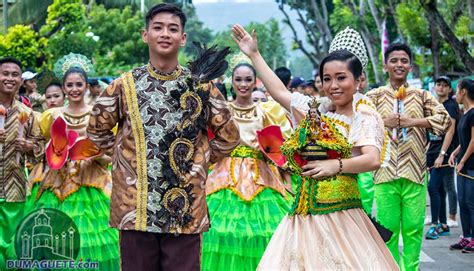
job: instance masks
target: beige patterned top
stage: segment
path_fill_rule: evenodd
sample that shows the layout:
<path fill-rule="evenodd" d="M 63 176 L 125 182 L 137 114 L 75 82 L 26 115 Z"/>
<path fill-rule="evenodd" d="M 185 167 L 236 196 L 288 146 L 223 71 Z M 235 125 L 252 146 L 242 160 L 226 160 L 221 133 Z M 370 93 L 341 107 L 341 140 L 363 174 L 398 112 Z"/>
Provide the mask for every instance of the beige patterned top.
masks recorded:
<path fill-rule="evenodd" d="M 413 182 L 420 184 L 424 184 L 424 173 L 426 169 L 427 129 L 415 127 L 411 127 L 407 129 L 407 141 L 403 141 L 401 129 L 397 132 L 398 140 L 391 142 L 390 159 L 388 166 L 382 167 L 375 172 L 374 183 L 380 183 L 389 182 L 399 178 L 405 178 Z M 406 88 L 407 96 L 403 99 L 405 111 L 404 115 L 413 118 L 425 118 L 431 126 L 430 131 L 435 135 L 445 134 L 450 124 L 450 118 L 444 107 L 427 91 L 409 86 Z M 374 103 L 378 112 L 384 118 L 393 113 L 394 103 L 398 101 L 395 96 L 395 92 L 391 86 L 387 85 L 370 91 L 366 94 Z M 390 138 L 392 138 L 392 129 L 386 128 Z"/>
<path fill-rule="evenodd" d="M 27 189 L 27 180 L 24 172 L 25 158 L 34 164 L 41 160 L 44 153 L 44 143 L 42 139 L 38 121 L 32 109 L 22 103 L 15 100 L 12 105 L 7 111 L 7 115 L 5 120 L 4 127 L 7 136 L 5 142 L 0 142 L 0 200 L 3 199 L 8 202 L 21 202 L 25 201 Z M 29 117 L 24 127 L 24 139 L 34 142 L 34 152 L 20 156 L 20 163 L 16 161 L 17 152 L 14 144 L 19 132 L 19 122 L 18 117 L 21 112 L 27 113 Z"/>

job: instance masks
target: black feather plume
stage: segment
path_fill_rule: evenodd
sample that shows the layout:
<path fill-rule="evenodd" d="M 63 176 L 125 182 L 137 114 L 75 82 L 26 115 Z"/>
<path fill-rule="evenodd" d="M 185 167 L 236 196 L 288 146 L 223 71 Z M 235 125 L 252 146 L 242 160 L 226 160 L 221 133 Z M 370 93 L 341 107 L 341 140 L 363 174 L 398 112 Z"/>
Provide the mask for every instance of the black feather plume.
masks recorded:
<path fill-rule="evenodd" d="M 217 49 L 217 45 L 208 48 L 197 42 L 193 42 L 193 43 L 197 50 L 197 55 L 196 59 L 192 62 L 188 63 L 188 66 L 191 72 L 193 79 L 196 83 L 206 83 L 214 79 L 219 77 L 224 74 L 228 67 L 228 63 L 225 59 L 230 52 L 229 46 L 221 50 Z"/>

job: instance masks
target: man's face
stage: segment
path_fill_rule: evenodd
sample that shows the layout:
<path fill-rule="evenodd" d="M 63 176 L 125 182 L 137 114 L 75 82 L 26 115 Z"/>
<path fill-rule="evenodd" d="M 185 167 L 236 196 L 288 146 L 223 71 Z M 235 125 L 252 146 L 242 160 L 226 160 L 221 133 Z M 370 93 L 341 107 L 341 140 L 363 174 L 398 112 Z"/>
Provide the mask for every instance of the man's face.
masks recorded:
<path fill-rule="evenodd" d="M 409 55 L 403 50 L 395 51 L 390 53 L 384 65 L 384 70 L 388 73 L 390 80 L 395 81 L 406 81 L 408 74 L 412 68 L 410 61 Z"/>
<path fill-rule="evenodd" d="M 0 66 L 0 94 L 11 96 L 15 95 L 19 89 L 22 83 L 22 79 L 21 77 L 22 73 L 21 69 L 17 64 L 13 63 L 5 63 Z"/>
<path fill-rule="evenodd" d="M 178 53 L 180 47 L 185 45 L 186 41 L 186 34 L 182 28 L 180 18 L 173 14 L 165 12 L 156 14 L 149 23 L 149 27 L 142 32 L 142 40 L 148 44 L 150 52 L 153 55 L 161 56 L 166 58 L 177 57 Z"/>
<path fill-rule="evenodd" d="M 439 98 L 440 97 L 444 97 L 448 96 L 451 90 L 451 88 L 448 84 L 447 82 L 443 81 L 437 81 L 435 87 L 435 91 Z"/>

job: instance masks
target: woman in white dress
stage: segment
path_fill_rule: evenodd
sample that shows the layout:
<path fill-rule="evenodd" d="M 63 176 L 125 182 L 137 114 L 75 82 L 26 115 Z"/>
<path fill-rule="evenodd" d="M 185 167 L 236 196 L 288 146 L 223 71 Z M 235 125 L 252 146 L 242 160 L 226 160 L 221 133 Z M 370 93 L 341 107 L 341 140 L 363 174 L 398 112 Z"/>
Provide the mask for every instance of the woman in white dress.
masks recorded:
<path fill-rule="evenodd" d="M 340 46 L 326 57 L 320 64 L 320 74 L 323 84 L 323 89 L 331 102 L 318 106 L 324 121 L 329 122 L 341 133 L 349 148 L 349 155 L 332 159 L 309 161 L 302 168 L 302 182 L 298 188 L 295 202 L 290 214 L 283 219 L 274 234 L 258 266 L 258 270 L 399 270 L 385 244 L 370 219 L 363 211 L 356 180 L 355 174 L 375 170 L 380 167 L 384 140 L 383 123 L 377 112 L 371 107 L 372 103 L 363 94 L 356 94 L 360 83 L 359 79 L 363 69 L 365 49 Z M 233 37 L 242 52 L 251 59 L 261 79 L 272 97 L 289 111 L 296 122 L 303 119 L 308 110 L 312 98 L 296 93 L 290 93 L 268 66 L 258 51 L 256 32 L 251 36 L 240 25 L 234 25 L 233 30 Z M 362 43 L 360 36 L 356 42 Z"/>

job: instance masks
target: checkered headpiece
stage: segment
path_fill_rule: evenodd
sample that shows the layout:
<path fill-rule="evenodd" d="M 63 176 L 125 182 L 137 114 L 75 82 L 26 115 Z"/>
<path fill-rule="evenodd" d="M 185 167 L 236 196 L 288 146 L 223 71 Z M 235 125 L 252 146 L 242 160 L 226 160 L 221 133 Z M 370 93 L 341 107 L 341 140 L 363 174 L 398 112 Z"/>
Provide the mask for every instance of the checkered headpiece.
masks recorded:
<path fill-rule="evenodd" d="M 368 59 L 365 45 L 359 33 L 355 30 L 349 27 L 347 27 L 342 31 L 338 33 L 332 41 L 330 46 L 329 53 L 340 50 L 346 50 L 352 53 L 358 58 L 361 63 L 364 70 L 366 69 L 368 63 Z"/>

